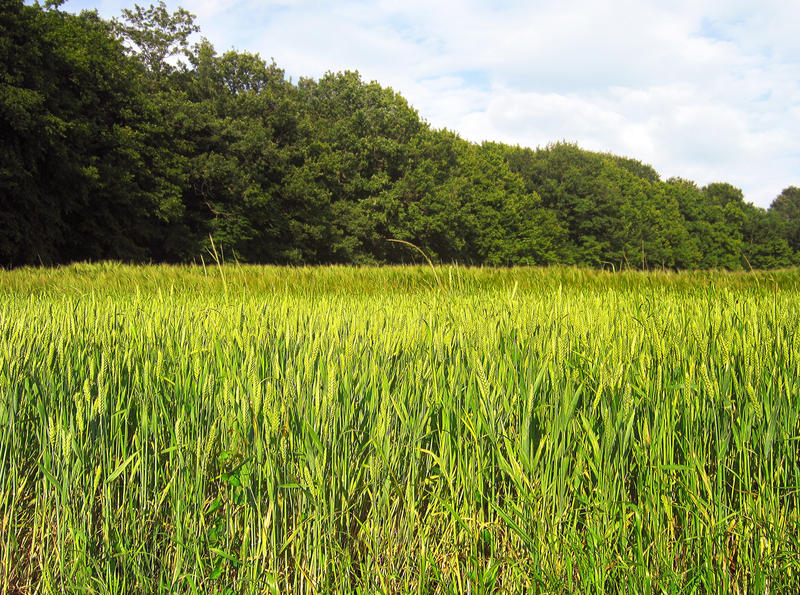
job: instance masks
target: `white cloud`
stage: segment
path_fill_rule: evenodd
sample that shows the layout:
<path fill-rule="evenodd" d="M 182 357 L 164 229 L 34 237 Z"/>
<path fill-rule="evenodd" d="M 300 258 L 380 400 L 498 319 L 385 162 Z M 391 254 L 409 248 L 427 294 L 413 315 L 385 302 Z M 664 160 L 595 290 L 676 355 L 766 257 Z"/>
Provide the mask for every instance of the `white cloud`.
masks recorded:
<path fill-rule="evenodd" d="M 692 178 L 701 184 L 722 180 L 743 188 L 747 199 L 766 207 L 783 187 L 800 182 L 800 125 L 800 37 L 796 33 L 800 4 L 793 0 L 727 0 L 679 0 L 670 3 L 624 0 L 600 3 L 589 0 L 513 1 L 348 0 L 335 2 L 307 0 L 183 0 L 184 7 L 197 14 L 202 31 L 220 51 L 234 47 L 272 57 L 293 77 L 318 76 L 329 70 L 358 69 L 367 80 L 375 79 L 403 94 L 433 126 L 450 128 L 473 140 L 490 139 L 535 146 L 566 138 L 588 148 L 625 154 L 653 164 L 662 175 Z M 100 13 L 111 17 L 127 4 L 104 0 Z M 84 0 L 68 0 L 64 8 L 76 10 Z"/>

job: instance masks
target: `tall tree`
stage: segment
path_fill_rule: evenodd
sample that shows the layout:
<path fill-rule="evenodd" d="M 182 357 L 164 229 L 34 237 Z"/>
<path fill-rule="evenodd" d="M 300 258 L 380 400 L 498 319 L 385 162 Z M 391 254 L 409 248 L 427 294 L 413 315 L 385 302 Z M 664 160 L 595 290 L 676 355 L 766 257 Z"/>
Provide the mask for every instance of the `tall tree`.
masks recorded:
<path fill-rule="evenodd" d="M 145 8 L 135 4 L 133 9 L 123 9 L 122 18 L 114 21 L 114 29 L 127 43 L 131 51 L 138 55 L 141 61 L 156 80 L 160 80 L 175 68 L 167 60 L 176 55 L 189 56 L 189 37 L 200 29 L 194 22 L 195 16 L 182 8 L 170 14 L 164 1 L 160 0 L 158 4 Z"/>
<path fill-rule="evenodd" d="M 406 172 L 410 143 L 426 126 L 406 100 L 388 88 L 383 88 L 375 82 L 365 83 L 357 72 L 327 73 L 318 81 L 303 79 L 298 86 L 301 114 L 300 131 L 305 159 L 304 168 L 315 178 L 311 195 L 328 203 L 317 205 L 328 248 L 317 252 L 317 258 L 324 262 L 383 262 L 390 247 L 386 240 L 390 235 L 392 209 L 391 189 Z"/>
<path fill-rule="evenodd" d="M 788 243 L 789 247 L 796 255 L 800 255 L 800 188 L 795 186 L 789 186 L 783 190 L 779 196 L 773 201 L 769 209 L 770 213 L 774 213 L 779 218 L 781 227 L 781 233 Z"/>
<path fill-rule="evenodd" d="M 404 261 L 408 255 L 387 239 L 411 240 L 438 261 L 480 264 L 528 264 L 561 263 L 621 267 L 779 267 L 800 259 L 800 188 L 786 188 L 767 212 L 745 202 L 741 190 L 723 182 L 703 187 L 678 179 L 661 181 L 655 169 L 634 159 L 582 150 L 574 144 L 558 143 L 534 150 L 497 143 L 471 144 L 448 130 L 432 130 L 402 96 L 353 72 L 332 73 L 292 84 L 278 66 L 248 52 L 229 51 L 220 56 L 206 39 L 190 48 L 190 37 L 198 30 L 189 11 L 168 12 L 164 2 L 123 11 L 121 19 L 108 23 L 92 11 L 74 15 L 58 10 L 62 0 L 26 5 L 23 0 L 0 0 L 0 266 L 91 259 L 188 261 L 202 253 L 210 235 L 230 253 L 253 262 L 298 263 L 376 263 Z"/>
<path fill-rule="evenodd" d="M 705 268 L 717 267 L 735 270 L 743 267 L 742 256 L 744 247 L 742 229 L 745 220 L 743 194 L 741 190 L 727 183 L 713 183 L 706 186 L 701 190 L 703 197 L 701 208 L 704 219 L 704 232 L 703 243 L 705 250 L 705 260 L 703 264 Z"/>
<path fill-rule="evenodd" d="M 793 261 L 794 255 L 786 239 L 782 234 L 782 222 L 775 211 L 768 211 L 750 204 L 745 204 L 743 208 L 744 216 L 742 227 L 743 244 L 742 250 L 746 268 L 767 269 L 790 266 Z"/>
<path fill-rule="evenodd" d="M 145 259 L 148 255 L 150 219 L 175 217 L 180 206 L 174 188 L 161 184 L 162 178 L 147 156 L 152 152 L 142 132 L 151 116 L 139 84 L 138 65 L 126 56 L 122 45 L 112 36 L 110 26 L 93 11 L 74 15 L 13 0 L 5 0 L 0 23 L 3 55 L 0 65 L 5 71 L 0 98 L 0 123 L 3 171 L 0 181 L 0 209 L 5 223 L 0 230 L 0 259 L 6 263 L 55 262 L 92 258 Z"/>

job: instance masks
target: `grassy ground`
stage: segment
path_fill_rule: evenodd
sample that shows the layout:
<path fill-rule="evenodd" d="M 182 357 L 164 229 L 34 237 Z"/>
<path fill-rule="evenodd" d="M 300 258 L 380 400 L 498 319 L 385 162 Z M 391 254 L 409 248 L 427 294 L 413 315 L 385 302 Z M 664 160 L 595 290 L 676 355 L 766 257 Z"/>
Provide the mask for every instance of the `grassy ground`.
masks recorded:
<path fill-rule="evenodd" d="M 181 593 L 360 592 L 795 592 L 800 580 L 800 273 L 607 273 L 573 269 L 174 267 L 134 267 L 108 264 L 0 272 L 0 584 L 13 592 Z"/>

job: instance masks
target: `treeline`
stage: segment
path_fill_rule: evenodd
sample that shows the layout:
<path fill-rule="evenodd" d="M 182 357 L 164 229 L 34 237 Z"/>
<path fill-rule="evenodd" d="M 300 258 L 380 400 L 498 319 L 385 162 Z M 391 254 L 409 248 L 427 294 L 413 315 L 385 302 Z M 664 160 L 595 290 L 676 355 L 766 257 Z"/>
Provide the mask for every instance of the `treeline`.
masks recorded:
<path fill-rule="evenodd" d="M 118 21 L 104 21 L 94 11 L 73 15 L 58 9 L 59 1 L 30 6 L 19 0 L 0 0 L 0 267 L 106 259 L 136 262 L 186 262 L 200 259 L 213 242 L 232 260 L 271 263 L 388 263 L 413 261 L 414 251 L 389 239 L 411 241 L 436 261 L 491 265 L 560 263 L 619 268 L 770 268 L 800 264 L 800 188 L 788 187 L 766 211 L 746 202 L 741 191 L 725 182 L 702 187 L 681 178 L 662 181 L 652 168 L 635 160 L 582 150 L 573 144 L 559 143 L 535 150 L 496 143 L 471 144 L 449 130 L 432 130 L 400 95 L 351 71 L 291 82 L 276 65 L 248 52 L 217 53 L 208 40 L 189 47 L 187 40 L 196 30 L 192 15 L 182 10 L 170 14 L 163 4 L 126 11 Z"/>

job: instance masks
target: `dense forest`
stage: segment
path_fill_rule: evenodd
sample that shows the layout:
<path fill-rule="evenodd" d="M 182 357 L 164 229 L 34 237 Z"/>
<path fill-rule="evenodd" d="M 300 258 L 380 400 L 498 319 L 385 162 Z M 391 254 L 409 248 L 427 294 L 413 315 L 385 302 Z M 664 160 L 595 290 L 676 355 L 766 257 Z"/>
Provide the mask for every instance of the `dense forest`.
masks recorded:
<path fill-rule="evenodd" d="M 59 9 L 59 0 L 29 6 L 19 0 L 0 0 L 0 267 L 106 259 L 134 262 L 192 262 L 207 254 L 211 242 L 229 258 L 245 262 L 296 264 L 412 262 L 418 255 L 392 238 L 414 243 L 435 261 L 495 265 L 560 263 L 612 268 L 770 268 L 800 264 L 800 187 L 787 187 L 766 211 L 745 201 L 742 191 L 724 182 L 701 187 L 686 179 L 661 180 L 655 169 L 634 159 L 591 152 L 564 141 L 536 149 L 463 140 L 453 131 L 432 129 L 400 95 L 352 72 L 329 73 L 321 78 L 291 81 L 277 65 L 249 52 L 231 51 L 219 54 L 207 40 L 190 46 L 188 39 L 197 31 L 192 15 L 182 9 L 170 14 L 164 4 L 127 10 L 115 21 L 105 21 L 92 11 L 74 15 Z"/>

